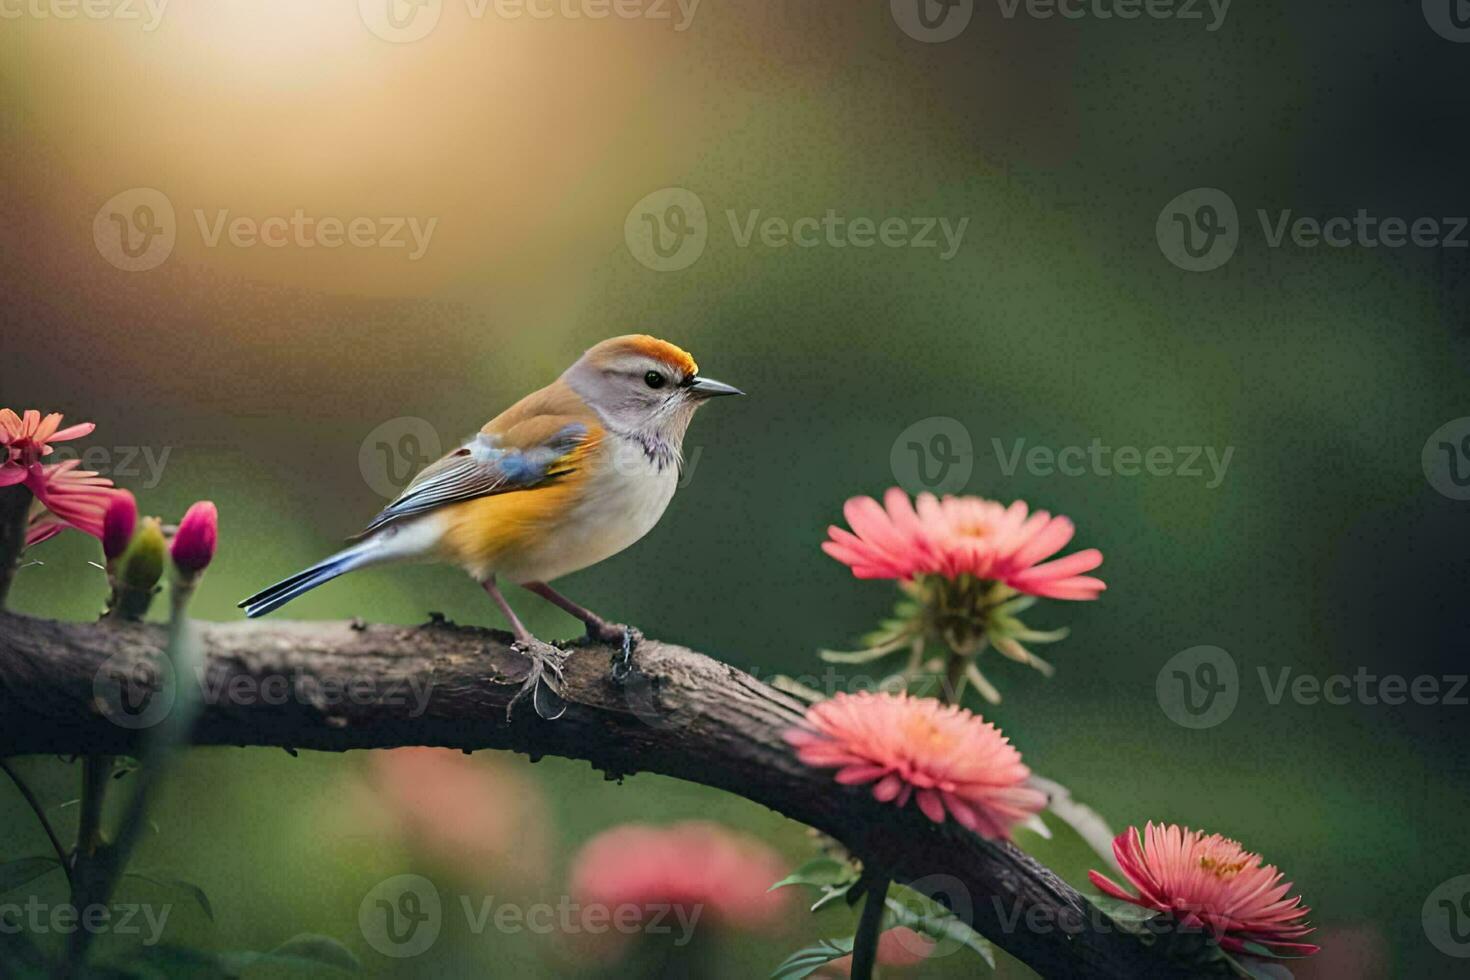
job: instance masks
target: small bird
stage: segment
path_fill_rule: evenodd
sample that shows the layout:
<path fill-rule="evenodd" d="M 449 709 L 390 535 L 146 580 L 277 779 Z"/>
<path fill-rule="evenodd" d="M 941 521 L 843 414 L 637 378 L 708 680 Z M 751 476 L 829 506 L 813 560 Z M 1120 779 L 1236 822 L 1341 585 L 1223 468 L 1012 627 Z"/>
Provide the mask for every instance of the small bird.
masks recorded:
<path fill-rule="evenodd" d="M 744 394 L 737 388 L 699 375 L 694 359 L 679 346 L 644 334 L 613 337 L 592 347 L 553 383 L 522 398 L 462 445 L 422 470 L 347 548 L 239 602 L 248 617 L 258 617 L 347 572 L 391 561 L 435 561 L 458 565 L 478 581 L 509 622 L 520 650 L 533 660 L 533 669 L 511 705 L 531 693 L 538 714 L 554 718 L 566 707 L 545 691 L 546 673 L 561 679 L 560 652 L 536 640 L 510 607 L 497 583 L 502 578 L 536 593 L 582 621 L 593 640 L 622 644 L 621 672 L 628 670 L 633 630 L 595 614 L 552 589 L 548 582 L 605 560 L 637 542 L 655 526 L 671 500 L 679 480 L 683 438 L 697 408 L 711 397 Z"/>

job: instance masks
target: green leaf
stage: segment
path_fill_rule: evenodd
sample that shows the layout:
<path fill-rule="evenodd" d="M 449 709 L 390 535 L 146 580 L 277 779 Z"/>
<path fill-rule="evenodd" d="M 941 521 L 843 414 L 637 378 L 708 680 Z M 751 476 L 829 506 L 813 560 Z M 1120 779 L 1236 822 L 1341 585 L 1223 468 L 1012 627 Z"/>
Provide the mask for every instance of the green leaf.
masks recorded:
<path fill-rule="evenodd" d="M 905 926 L 928 937 L 940 945 L 951 944 L 954 948 L 965 947 L 979 955 L 991 968 L 995 969 L 995 955 L 992 945 L 973 928 L 939 903 L 902 885 L 892 884 L 885 900 L 885 920 L 890 926 Z"/>
<path fill-rule="evenodd" d="M 896 650 L 877 647 L 876 648 L 847 652 L 843 651 L 819 650 L 819 656 L 824 662 L 847 664 L 862 664 L 875 661 L 892 654 Z"/>
<path fill-rule="evenodd" d="M 1103 895 L 1086 895 L 1087 900 L 1099 909 L 1124 930 L 1134 934 L 1146 934 L 1145 924 L 1161 915 L 1160 911 L 1147 908 L 1119 899 Z"/>
<path fill-rule="evenodd" d="M 1035 643 L 1052 643 L 1059 642 L 1067 637 L 1070 633 L 1070 629 L 1066 627 L 1048 631 L 1033 630 L 1022 626 L 1019 630 L 1011 635 L 1018 640 Z"/>
<path fill-rule="evenodd" d="M 54 857 L 35 856 L 17 859 L 0 865 L 0 893 L 4 893 L 27 883 L 54 869 L 60 868 L 60 862 Z"/>
<path fill-rule="evenodd" d="M 1037 597 L 1023 594 L 1004 601 L 992 607 L 992 613 L 1011 617 L 1030 608 L 1037 602 Z"/>
<path fill-rule="evenodd" d="M 805 685 L 786 675 L 778 674 L 770 677 L 769 682 L 772 687 L 798 698 L 809 703 L 815 703 L 824 699 L 825 695 Z"/>
<path fill-rule="evenodd" d="M 1289 969 L 1279 964 L 1248 959 L 1237 959 L 1222 952 L 1220 958 L 1228 966 L 1235 976 L 1249 980 L 1289 980 L 1293 976 Z"/>
<path fill-rule="evenodd" d="M 795 952 L 781 963 L 770 975 L 770 980 L 803 980 L 823 965 L 852 954 L 854 936 L 840 939 L 825 939 Z"/>
<path fill-rule="evenodd" d="M 1245 952 L 1254 957 L 1268 959 L 1296 959 L 1305 958 L 1305 954 L 1291 954 L 1275 952 L 1258 943 L 1247 941 L 1242 944 Z"/>
<path fill-rule="evenodd" d="M 822 894 L 810 908 L 811 912 L 815 913 L 828 905 L 848 897 L 852 889 L 858 881 L 854 880 L 823 887 Z"/>
<path fill-rule="evenodd" d="M 237 965 L 240 970 L 260 964 L 306 967 L 326 966 L 349 972 L 355 972 L 361 969 L 361 963 L 354 954 L 340 943 L 330 937 L 317 934 L 298 934 L 266 953 L 246 952 L 220 954 L 221 961 Z"/>
<path fill-rule="evenodd" d="M 192 897 L 211 921 L 215 922 L 215 917 L 211 902 L 201 887 L 185 880 L 168 877 L 158 877 L 146 872 L 126 872 L 123 877 L 136 878 L 158 886 L 183 891 Z"/>
<path fill-rule="evenodd" d="M 1117 861 L 1112 849 L 1112 843 L 1116 835 L 1105 819 L 1091 807 L 1074 799 L 1070 791 L 1062 784 L 1033 773 L 1030 782 L 1032 786 L 1046 793 L 1048 797 L 1047 809 L 1060 820 L 1113 869 L 1117 869 Z"/>
<path fill-rule="evenodd" d="M 134 954 L 133 961 L 158 970 L 159 976 L 175 980 L 233 980 L 254 966 L 278 966 L 292 968 L 315 969 L 325 966 L 350 972 L 358 972 L 362 965 L 347 948 L 330 937 L 312 934 L 302 934 L 291 938 L 268 952 L 242 951 L 215 953 L 179 946 L 159 946 L 143 948 Z"/>
<path fill-rule="evenodd" d="M 769 888 L 768 892 L 791 885 L 805 885 L 822 888 L 856 878 L 856 872 L 847 864 L 833 858 L 822 856 L 808 861 Z"/>

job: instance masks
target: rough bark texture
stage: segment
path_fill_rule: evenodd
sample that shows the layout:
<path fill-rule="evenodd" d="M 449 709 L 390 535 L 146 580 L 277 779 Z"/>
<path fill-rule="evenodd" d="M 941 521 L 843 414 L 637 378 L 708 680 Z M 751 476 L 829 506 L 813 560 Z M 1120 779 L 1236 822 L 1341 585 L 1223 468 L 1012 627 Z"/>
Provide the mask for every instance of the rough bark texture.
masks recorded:
<path fill-rule="evenodd" d="M 271 621 L 197 625 L 207 657 L 203 681 L 205 707 L 193 737 L 197 745 L 271 746 L 328 751 L 417 745 L 501 749 L 586 760 L 611 778 L 651 771 L 714 786 L 750 799 L 832 836 L 873 867 L 958 907 L 979 931 L 1047 977 L 1165 977 L 1186 975 L 1133 936 L 1106 927 L 1071 887 L 1012 845 L 989 843 L 951 824 L 935 826 L 913 807 L 898 809 L 800 764 L 780 736 L 800 719 L 802 704 L 732 667 L 681 647 L 646 640 L 637 648 L 633 678 L 621 687 L 609 677 L 610 648 L 580 645 L 569 656 L 563 693 L 571 707 L 555 722 L 542 721 L 524 701 L 508 723 L 505 710 L 528 666 L 503 633 L 443 624 L 413 627 Z M 60 623 L 0 613 L 0 754 L 127 754 L 136 747 L 164 643 L 165 631 L 153 625 Z"/>

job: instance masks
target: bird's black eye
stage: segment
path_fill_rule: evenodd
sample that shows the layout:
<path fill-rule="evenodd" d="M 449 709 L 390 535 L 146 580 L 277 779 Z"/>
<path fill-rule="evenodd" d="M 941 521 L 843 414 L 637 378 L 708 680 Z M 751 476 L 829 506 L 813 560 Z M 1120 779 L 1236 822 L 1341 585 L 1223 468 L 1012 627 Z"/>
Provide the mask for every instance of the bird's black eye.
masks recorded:
<path fill-rule="evenodd" d="M 650 370 L 645 374 L 644 379 L 647 386 L 653 389 L 657 389 L 663 387 L 666 382 L 665 376 L 659 372 Z"/>

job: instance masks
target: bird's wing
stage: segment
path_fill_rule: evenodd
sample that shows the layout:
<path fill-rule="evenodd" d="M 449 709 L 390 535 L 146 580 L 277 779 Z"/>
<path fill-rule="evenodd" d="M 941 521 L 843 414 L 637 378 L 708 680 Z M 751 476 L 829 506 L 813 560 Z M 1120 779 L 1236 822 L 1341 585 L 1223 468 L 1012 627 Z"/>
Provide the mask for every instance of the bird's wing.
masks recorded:
<path fill-rule="evenodd" d="M 600 427 L 576 417 L 540 415 L 519 422 L 498 433 L 484 431 L 421 471 L 401 494 L 369 523 L 361 534 L 367 535 L 392 522 L 449 504 L 487 495 L 533 488 L 571 473 L 601 437 Z"/>

